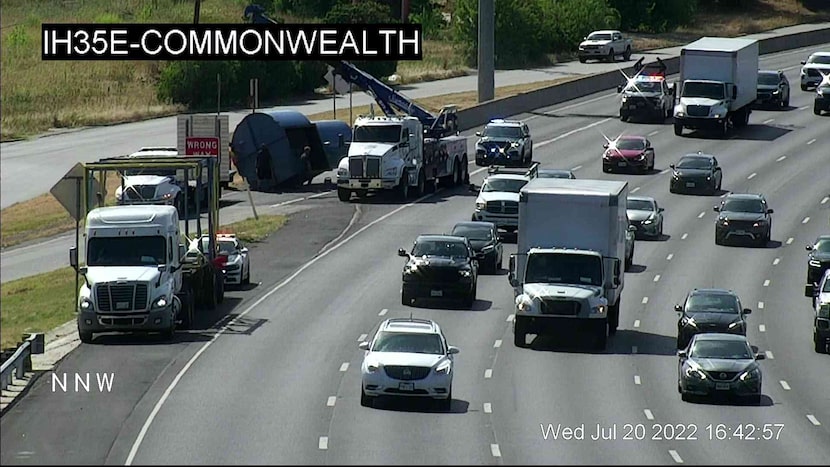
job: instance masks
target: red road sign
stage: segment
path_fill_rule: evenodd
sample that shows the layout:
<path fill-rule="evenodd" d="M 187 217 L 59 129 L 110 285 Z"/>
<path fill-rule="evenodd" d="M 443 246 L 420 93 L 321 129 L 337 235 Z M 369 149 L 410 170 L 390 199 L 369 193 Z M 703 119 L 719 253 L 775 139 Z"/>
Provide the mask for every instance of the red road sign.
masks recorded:
<path fill-rule="evenodd" d="M 220 153 L 220 138 L 214 137 L 187 137 L 185 140 L 185 155 L 208 155 L 216 157 L 219 157 Z"/>

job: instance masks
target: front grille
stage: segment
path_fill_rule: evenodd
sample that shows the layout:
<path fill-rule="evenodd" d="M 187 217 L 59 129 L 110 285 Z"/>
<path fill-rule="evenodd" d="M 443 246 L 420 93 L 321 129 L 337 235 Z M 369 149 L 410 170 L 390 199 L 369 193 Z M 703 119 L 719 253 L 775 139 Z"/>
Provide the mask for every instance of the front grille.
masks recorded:
<path fill-rule="evenodd" d="M 230 265 L 226 265 L 224 268 L 225 270 L 230 271 L 234 271 L 240 269 L 240 264 L 232 264 Z"/>
<path fill-rule="evenodd" d="M 725 381 L 729 381 L 733 379 L 737 376 L 739 372 L 729 371 L 722 372 L 718 371 L 708 371 L 707 373 L 715 380 Z"/>
<path fill-rule="evenodd" d="M 583 47 L 587 50 L 595 50 L 600 48 L 600 46 L 596 45 L 587 45 Z"/>
<path fill-rule="evenodd" d="M 98 322 L 102 325 L 115 326 L 129 326 L 142 325 L 146 322 L 146 317 L 134 317 L 120 318 L 104 317 L 100 317 Z"/>
<path fill-rule="evenodd" d="M 139 200 L 154 199 L 156 191 L 156 186 L 150 185 L 134 185 L 134 186 L 126 188 L 127 198 L 131 200 Z"/>
<path fill-rule="evenodd" d="M 512 201 L 488 201 L 486 205 L 486 210 L 491 213 L 514 214 L 518 214 L 518 202 Z"/>
<path fill-rule="evenodd" d="M 147 309 L 148 291 L 148 287 L 146 283 L 132 284 L 105 284 L 96 285 L 96 299 L 99 311 L 114 311 L 118 312 L 123 311 L 127 312 L 132 311 L 142 311 Z"/>
<path fill-rule="evenodd" d="M 548 315 L 572 316 L 576 316 L 580 313 L 581 305 L 579 302 L 569 300 L 565 300 L 543 299 L 541 302 L 541 313 Z"/>
<path fill-rule="evenodd" d="M 759 91 L 757 94 L 758 99 L 769 99 L 772 97 L 772 93 L 770 92 L 763 92 Z"/>
<path fill-rule="evenodd" d="M 367 158 L 366 165 L 366 178 L 380 178 L 380 158 Z"/>
<path fill-rule="evenodd" d="M 644 221 L 634 220 L 630 220 L 629 223 L 630 225 L 636 227 L 634 228 L 640 229 L 642 226 L 642 222 Z"/>
<path fill-rule="evenodd" d="M 806 71 L 806 75 L 812 77 L 820 77 L 821 75 L 817 69 L 807 69 Z"/>
<path fill-rule="evenodd" d="M 697 105 L 688 105 L 687 108 L 687 114 L 692 117 L 708 117 L 710 109 L 709 106 Z"/>
<path fill-rule="evenodd" d="M 744 230 L 752 228 L 755 221 L 748 221 L 730 220 L 728 227 L 731 229 L 737 229 L 739 230 L 744 229 Z"/>
<path fill-rule="evenodd" d="M 384 366 L 384 369 L 387 375 L 391 378 L 407 381 L 418 380 L 426 378 L 431 370 L 431 367 L 407 366 Z"/>
<path fill-rule="evenodd" d="M 427 282 L 448 283 L 458 282 L 461 276 L 460 275 L 457 268 L 451 267 L 421 266 L 417 269 L 416 275 L 422 280 Z"/>
<path fill-rule="evenodd" d="M 362 159 L 358 158 L 349 158 L 349 169 L 350 177 L 355 178 L 363 178 L 363 163 Z"/>

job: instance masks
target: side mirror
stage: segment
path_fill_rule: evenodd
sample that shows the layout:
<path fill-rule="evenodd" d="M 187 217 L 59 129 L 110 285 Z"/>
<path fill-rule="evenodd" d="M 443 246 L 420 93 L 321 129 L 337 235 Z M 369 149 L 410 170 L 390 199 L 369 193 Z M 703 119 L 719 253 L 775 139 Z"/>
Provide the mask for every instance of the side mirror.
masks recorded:
<path fill-rule="evenodd" d="M 658 212 L 661 213 L 665 211 L 665 209 L 661 207 L 659 209 L 658 207 Z"/>
<path fill-rule="evenodd" d="M 765 360 L 766 358 L 766 357 L 765 353 L 756 353 L 755 355 L 755 359 L 758 360 Z"/>
<path fill-rule="evenodd" d="M 774 213 L 774 209 L 770 208 L 771 209 L 767 209 L 767 213 L 769 214 L 773 214 Z"/>
<path fill-rule="evenodd" d="M 674 310 L 677 312 L 683 312 L 683 307 L 681 305 L 677 304 L 674 306 Z"/>
<path fill-rule="evenodd" d="M 805 285 L 805 297 L 816 297 L 817 295 L 816 284 L 809 284 Z"/>
<path fill-rule="evenodd" d="M 399 249 L 398 250 L 398 256 L 404 257 L 408 257 L 408 255 L 405 249 L 401 248 Z"/>
<path fill-rule="evenodd" d="M 369 349 L 369 342 L 363 341 L 365 342 L 360 342 L 358 347 L 360 348 L 358 349 L 364 350 L 364 351 Z"/>
<path fill-rule="evenodd" d="M 243 247 L 240 251 L 242 253 L 248 253 L 248 251 L 249 251 L 247 247 Z"/>
<path fill-rule="evenodd" d="M 681 359 L 683 359 L 687 358 L 687 354 L 686 350 L 678 350 L 677 352 L 677 356 Z"/>
<path fill-rule="evenodd" d="M 69 258 L 70 266 L 77 271 L 78 267 L 78 261 L 77 250 L 75 247 L 71 247 L 69 251 Z"/>
<path fill-rule="evenodd" d="M 713 206 L 714 213 L 715 212 L 720 212 L 720 207 L 718 206 Z"/>
<path fill-rule="evenodd" d="M 805 246 L 805 250 L 808 251 L 812 251 L 813 249 L 813 245 L 809 245 L 809 244 Z"/>
<path fill-rule="evenodd" d="M 482 136 L 482 132 L 481 131 L 477 131 L 476 133 L 475 131 L 475 136 L 480 137 Z"/>
<path fill-rule="evenodd" d="M 614 276 L 616 277 L 613 277 L 612 282 L 613 288 L 617 288 L 620 284 L 620 280 L 618 276 Z"/>
<path fill-rule="evenodd" d="M 601 146 L 606 149 L 609 147 L 609 144 L 607 143 L 605 143 Z"/>
<path fill-rule="evenodd" d="M 620 260 L 615 258 L 614 263 L 613 272 L 617 283 L 619 283 L 619 281 L 618 277 L 620 276 L 621 272 Z"/>
<path fill-rule="evenodd" d="M 674 164 L 670 164 L 669 166 L 671 169 L 675 169 L 675 165 Z"/>
<path fill-rule="evenodd" d="M 744 308 L 742 311 L 743 314 L 751 314 L 752 312 L 752 310 L 748 308 Z"/>
<path fill-rule="evenodd" d="M 806 61 L 801 61 L 800 63 L 801 65 L 805 65 L 806 63 Z"/>
<path fill-rule="evenodd" d="M 447 353 L 451 355 L 456 354 L 460 353 L 460 349 L 454 346 L 448 346 Z"/>
<path fill-rule="evenodd" d="M 623 86 L 622 85 L 618 85 L 617 88 L 617 93 L 621 93 L 623 88 Z"/>
<path fill-rule="evenodd" d="M 629 225 L 628 227 L 628 231 L 630 232 L 634 232 L 636 231 L 636 227 L 632 225 Z"/>
<path fill-rule="evenodd" d="M 475 185 L 476 184 L 470 183 L 468 187 L 469 191 L 473 192 L 478 191 L 478 187 Z"/>

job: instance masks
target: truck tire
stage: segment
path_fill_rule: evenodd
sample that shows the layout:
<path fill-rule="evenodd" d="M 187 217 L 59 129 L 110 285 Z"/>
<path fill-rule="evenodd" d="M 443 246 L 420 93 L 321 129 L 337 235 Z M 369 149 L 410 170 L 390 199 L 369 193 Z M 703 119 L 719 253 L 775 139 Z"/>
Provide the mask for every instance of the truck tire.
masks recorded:
<path fill-rule="evenodd" d="M 616 62 L 616 55 L 614 50 L 613 48 L 609 50 L 609 53 L 607 57 L 608 61 L 612 63 Z"/>
<path fill-rule="evenodd" d="M 338 187 L 337 190 L 338 197 L 341 202 L 347 202 L 350 200 L 351 196 L 351 191 L 347 189 Z"/>
<path fill-rule="evenodd" d="M 675 123 L 674 126 L 674 134 L 677 136 L 681 136 L 683 132 L 683 126 L 680 124 Z"/>
<path fill-rule="evenodd" d="M 724 118 L 723 123 L 719 129 L 718 128 L 720 138 L 722 139 L 726 139 L 728 138 L 729 130 L 729 123 L 728 118 Z"/>
<path fill-rule="evenodd" d="M 406 291 L 406 289 L 402 289 L 401 296 L 401 304 L 405 306 L 411 306 L 414 298 L 411 292 Z"/>
<path fill-rule="evenodd" d="M 525 326 L 524 320 L 517 316 L 514 319 L 514 343 L 515 347 L 520 348 L 527 348 L 526 337 L 527 332 Z"/>
<path fill-rule="evenodd" d="M 465 154 L 461 161 L 461 181 L 460 185 L 464 185 L 465 186 L 470 184 L 469 164 Z M 531 163 L 532 161 L 532 149 L 531 151 Z"/>
<path fill-rule="evenodd" d="M 580 56 L 579 55 L 578 59 L 580 63 L 586 63 L 587 59 L 586 57 Z"/>
<path fill-rule="evenodd" d="M 420 198 L 424 196 L 426 189 L 425 187 L 426 183 L 425 177 L 423 169 L 420 169 L 418 176 L 418 183 L 416 189 L 416 198 Z"/>
<path fill-rule="evenodd" d="M 181 317 L 181 327 L 184 329 L 192 329 L 195 321 L 195 297 L 192 288 L 188 288 L 186 294 L 182 300 L 182 307 L 180 311 Z"/>
<path fill-rule="evenodd" d="M 625 111 L 621 110 L 620 111 L 620 120 L 623 122 L 627 122 L 629 118 L 629 113 Z"/>
<path fill-rule="evenodd" d="M 608 334 L 612 336 L 616 334 L 618 328 L 619 322 L 619 318 L 620 300 L 618 299 L 617 303 L 609 307 L 607 327 L 608 327 Z"/>
<path fill-rule="evenodd" d="M 819 102 L 814 102 L 814 105 L 813 110 L 815 115 L 821 115 L 821 108 L 818 103 Z"/>
<path fill-rule="evenodd" d="M 625 61 L 629 61 L 631 57 L 632 52 L 630 47 L 626 47 L 626 49 L 623 56 Z"/>
<path fill-rule="evenodd" d="M 603 326 L 597 326 L 596 332 L 595 349 L 602 351 L 606 350 L 607 346 L 607 342 L 609 327 L 607 323 L 603 323 Z"/>
<path fill-rule="evenodd" d="M 827 348 L 826 344 L 823 340 L 819 338 L 818 334 L 814 331 L 813 337 L 814 343 L 814 351 L 817 353 L 822 354 L 827 353 Z"/>
<path fill-rule="evenodd" d="M 410 196 L 409 189 L 408 171 L 404 170 L 401 176 L 397 189 L 399 198 L 403 200 L 407 200 Z"/>
<path fill-rule="evenodd" d="M 90 344 L 93 340 L 93 333 L 91 332 L 83 332 L 79 330 L 79 336 L 82 343 Z"/>

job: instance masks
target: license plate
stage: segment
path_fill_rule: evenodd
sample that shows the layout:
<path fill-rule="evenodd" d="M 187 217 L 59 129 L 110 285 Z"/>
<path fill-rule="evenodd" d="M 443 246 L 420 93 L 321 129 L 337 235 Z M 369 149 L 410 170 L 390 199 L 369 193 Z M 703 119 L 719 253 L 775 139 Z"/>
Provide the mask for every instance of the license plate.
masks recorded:
<path fill-rule="evenodd" d="M 618 167 L 623 167 L 627 166 L 627 163 L 625 162 L 619 162 L 618 165 Z"/>
<path fill-rule="evenodd" d="M 687 182 L 686 185 L 686 187 L 691 188 L 695 186 L 695 183 L 693 182 Z"/>
<path fill-rule="evenodd" d="M 716 383 L 715 388 L 717 390 L 729 390 L 730 388 L 730 384 L 728 383 Z"/>
<path fill-rule="evenodd" d="M 404 391 L 414 391 L 414 383 L 399 383 L 399 390 Z"/>
<path fill-rule="evenodd" d="M 739 235 L 745 235 L 746 233 L 745 231 L 741 230 L 738 230 L 734 231 L 734 234 Z"/>
<path fill-rule="evenodd" d="M 370 183 L 371 181 L 371 179 L 359 179 L 360 183 Z"/>
<path fill-rule="evenodd" d="M 431 297 L 442 297 L 443 295 L 443 291 L 441 290 L 432 290 L 431 293 Z"/>

